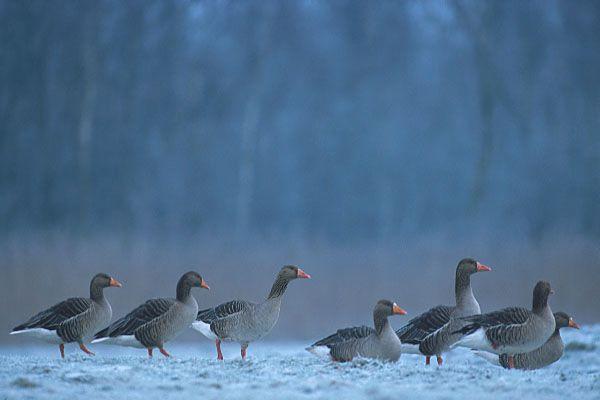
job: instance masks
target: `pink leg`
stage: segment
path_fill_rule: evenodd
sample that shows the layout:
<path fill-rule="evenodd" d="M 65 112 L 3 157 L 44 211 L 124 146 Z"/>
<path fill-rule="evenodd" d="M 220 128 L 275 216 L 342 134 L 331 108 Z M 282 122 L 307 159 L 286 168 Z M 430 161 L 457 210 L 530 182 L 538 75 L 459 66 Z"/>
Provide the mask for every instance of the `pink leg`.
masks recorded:
<path fill-rule="evenodd" d="M 89 355 L 90 355 L 94 356 L 95 354 L 88 349 L 85 345 L 86 344 L 80 343 L 79 346 L 82 351 Z"/>
<path fill-rule="evenodd" d="M 248 345 L 249 344 L 242 344 L 241 347 L 241 356 L 244 361 L 246 357 L 246 352 Z"/>
<path fill-rule="evenodd" d="M 164 355 L 163 356 L 167 357 L 171 357 L 171 356 L 165 349 L 161 347 L 162 348 L 159 348 L 160 353 Z"/>
<path fill-rule="evenodd" d="M 64 345 L 62 342 L 59 346 L 60 354 L 61 354 L 61 358 L 65 358 L 64 349 Z"/>
<path fill-rule="evenodd" d="M 217 354 L 217 359 L 219 360 L 223 360 L 223 356 L 222 354 L 220 344 L 221 346 L 221 341 L 218 339 L 216 339 L 215 344 L 216 342 Z"/>
<path fill-rule="evenodd" d="M 443 360 L 441 356 L 438 356 L 436 357 L 437 359 L 438 366 L 441 366 L 443 364 Z"/>
<path fill-rule="evenodd" d="M 149 347 L 148 349 L 147 347 L 147 350 L 149 358 L 152 358 L 153 356 L 153 348 Z"/>
<path fill-rule="evenodd" d="M 430 365 L 430 356 L 426 356 L 426 365 Z"/>
<path fill-rule="evenodd" d="M 515 367 L 514 361 L 514 357 L 513 356 L 509 356 L 508 359 L 508 365 L 509 369 L 514 369 Z"/>

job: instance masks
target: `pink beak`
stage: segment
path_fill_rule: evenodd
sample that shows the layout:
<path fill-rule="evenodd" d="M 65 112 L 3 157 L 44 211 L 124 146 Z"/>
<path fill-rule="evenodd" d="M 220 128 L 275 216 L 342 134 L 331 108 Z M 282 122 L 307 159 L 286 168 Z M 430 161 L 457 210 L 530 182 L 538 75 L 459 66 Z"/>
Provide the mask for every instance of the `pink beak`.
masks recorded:
<path fill-rule="evenodd" d="M 569 322 L 568 326 L 572 328 L 579 329 L 580 329 L 580 325 L 578 324 L 571 318 L 570 320 L 569 318 Z"/>
<path fill-rule="evenodd" d="M 477 271 L 480 272 L 488 271 L 492 271 L 493 270 L 489 267 L 478 262 L 477 263 Z"/>
<path fill-rule="evenodd" d="M 297 275 L 298 278 L 310 279 L 312 277 L 309 274 L 305 273 L 302 269 L 298 268 Z"/>

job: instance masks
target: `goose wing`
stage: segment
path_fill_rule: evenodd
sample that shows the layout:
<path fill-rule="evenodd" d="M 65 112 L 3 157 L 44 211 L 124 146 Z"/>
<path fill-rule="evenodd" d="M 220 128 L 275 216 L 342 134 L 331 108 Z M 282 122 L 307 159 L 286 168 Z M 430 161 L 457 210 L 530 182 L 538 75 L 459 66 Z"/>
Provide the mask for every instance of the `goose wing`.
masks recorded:
<path fill-rule="evenodd" d="M 419 344 L 423 339 L 443 326 L 450 320 L 450 316 L 454 308 L 454 307 L 440 305 L 435 307 L 434 307 L 412 319 L 404 326 L 396 331 L 397 334 L 403 343 L 414 344 Z"/>
<path fill-rule="evenodd" d="M 125 335 L 133 335 L 138 328 L 164 315 L 175 303 L 176 299 L 161 298 L 149 300 L 135 309 L 134 310 L 95 335 L 95 339 L 106 337 L 115 337 Z"/>
<path fill-rule="evenodd" d="M 92 300 L 87 298 L 69 298 L 35 315 L 24 323 L 14 328 L 13 332 L 36 328 L 41 328 L 49 330 L 57 330 L 61 324 L 90 310 L 92 304 Z"/>

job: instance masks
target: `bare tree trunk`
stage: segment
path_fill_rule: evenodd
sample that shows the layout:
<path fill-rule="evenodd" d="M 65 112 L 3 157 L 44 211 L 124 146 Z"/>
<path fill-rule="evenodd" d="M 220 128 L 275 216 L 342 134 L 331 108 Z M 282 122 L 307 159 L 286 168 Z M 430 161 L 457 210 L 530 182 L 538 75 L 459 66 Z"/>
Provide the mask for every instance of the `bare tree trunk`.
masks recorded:
<path fill-rule="evenodd" d="M 97 18 L 96 7 L 90 6 L 86 11 L 86 17 L 84 20 L 82 50 L 83 84 L 83 91 L 80 116 L 78 124 L 78 157 L 80 194 L 79 201 L 79 222 L 81 227 L 85 230 L 89 224 L 91 179 L 90 175 L 91 163 L 91 144 L 93 132 L 93 122 L 97 93 L 97 61 L 98 63 L 96 36 L 97 25 L 95 22 Z"/>
<path fill-rule="evenodd" d="M 241 128 L 241 140 L 240 147 L 241 157 L 238 177 L 239 189 L 237 200 L 237 236 L 242 237 L 248 232 L 250 221 L 250 212 L 251 204 L 254 193 L 254 181 L 256 157 L 256 147 L 258 138 L 258 127 L 261 107 L 260 104 L 260 96 L 255 92 L 247 102 Z"/>
<path fill-rule="evenodd" d="M 251 216 L 251 210 L 255 186 L 254 182 L 257 158 L 257 145 L 259 138 L 259 129 L 262 106 L 262 92 L 263 70 L 262 60 L 269 45 L 269 37 L 271 33 L 272 17 L 272 11 L 270 7 L 266 7 L 265 11 L 258 22 L 258 33 L 256 37 L 256 50 L 254 66 L 254 73 L 250 75 L 252 81 L 248 99 L 245 106 L 241 129 L 240 152 L 240 164 L 238 174 L 238 191 L 236 209 L 236 237 L 240 239 L 245 237 L 249 232 Z"/>
<path fill-rule="evenodd" d="M 483 21 L 479 24 L 475 23 L 461 1 L 456 0 L 452 3 L 457 20 L 472 40 L 473 49 L 479 84 L 479 106 L 482 126 L 480 131 L 481 145 L 478 154 L 472 191 L 470 210 L 476 209 L 480 202 L 485 190 L 485 182 L 488 172 L 493 151 L 493 115 L 496 101 L 495 96 L 495 89 L 498 85 L 497 77 L 493 69 L 487 35 L 485 31 L 486 18 L 490 13 L 488 9 L 484 9 L 476 20 Z"/>

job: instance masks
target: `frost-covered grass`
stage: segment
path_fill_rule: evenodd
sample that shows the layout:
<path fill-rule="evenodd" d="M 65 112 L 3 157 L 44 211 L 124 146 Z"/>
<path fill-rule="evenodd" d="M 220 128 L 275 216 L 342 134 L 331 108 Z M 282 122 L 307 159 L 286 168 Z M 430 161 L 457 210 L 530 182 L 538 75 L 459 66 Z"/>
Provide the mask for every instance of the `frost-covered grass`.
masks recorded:
<path fill-rule="evenodd" d="M 95 345 L 96 357 L 85 356 L 74 346 L 67 347 L 67 359 L 61 360 L 55 346 L 0 347 L 0 399 L 150 399 L 185 398 L 222 399 L 291 399 L 295 398 L 318 399 L 395 399 L 404 398 L 455 399 L 474 398 L 513 399 L 517 398 L 586 399 L 600 398 L 600 324 L 580 331 L 565 331 L 563 335 L 570 349 L 558 363 L 539 371 L 510 371 L 495 367 L 465 350 L 458 349 L 449 354 L 443 367 L 425 366 L 422 358 L 404 354 L 398 363 L 390 364 L 367 360 L 338 364 L 314 357 L 302 349 L 308 343 L 258 343 L 250 347 L 249 359 L 244 362 L 240 359 L 237 346 L 230 343 L 224 347 L 226 361 L 215 361 L 215 351 L 209 341 L 174 343 L 167 348 L 175 358 L 165 359 L 159 354 L 149 361 L 144 351 Z"/>

